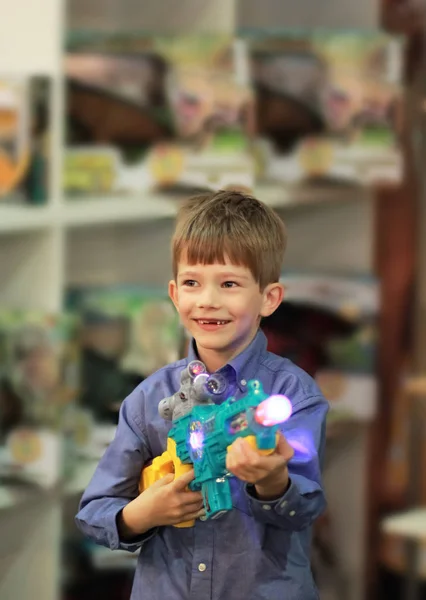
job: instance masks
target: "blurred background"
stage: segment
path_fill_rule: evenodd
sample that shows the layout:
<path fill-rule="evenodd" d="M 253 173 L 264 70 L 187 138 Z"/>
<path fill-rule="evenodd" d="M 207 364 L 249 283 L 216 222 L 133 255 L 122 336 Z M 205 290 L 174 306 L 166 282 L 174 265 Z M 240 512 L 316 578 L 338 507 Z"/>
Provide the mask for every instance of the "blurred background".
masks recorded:
<path fill-rule="evenodd" d="M 289 244 L 282 280 L 288 295 L 277 313 L 262 323 L 271 350 L 293 360 L 316 378 L 331 406 L 324 479 L 329 505 L 326 514 L 315 524 L 312 561 L 322 600 L 426 599 L 426 183 L 426 3 L 422 0 L 219 0 L 30 0 L 0 1 L 0 600 L 128 599 L 137 556 L 93 546 L 78 533 L 73 521 L 81 495 L 114 433 L 121 401 L 154 370 L 186 354 L 187 341 L 165 292 L 170 275 L 169 241 L 178 204 L 193 192 L 231 187 L 249 190 L 278 211 L 288 226 Z"/>

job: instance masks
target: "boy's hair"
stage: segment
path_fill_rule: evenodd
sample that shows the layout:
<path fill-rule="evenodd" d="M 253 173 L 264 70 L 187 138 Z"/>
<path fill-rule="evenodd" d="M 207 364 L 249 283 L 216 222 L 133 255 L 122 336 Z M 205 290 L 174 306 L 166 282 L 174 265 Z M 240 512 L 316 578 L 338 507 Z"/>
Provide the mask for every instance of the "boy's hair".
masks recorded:
<path fill-rule="evenodd" d="M 287 239 L 285 225 L 273 209 L 248 194 L 238 191 L 220 191 L 192 197 L 182 205 L 178 213 L 175 231 L 172 241 L 173 274 L 176 280 L 179 261 L 184 251 L 189 264 L 200 264 L 224 263 L 225 254 L 233 264 L 247 266 L 262 290 L 270 283 L 279 281 Z"/>

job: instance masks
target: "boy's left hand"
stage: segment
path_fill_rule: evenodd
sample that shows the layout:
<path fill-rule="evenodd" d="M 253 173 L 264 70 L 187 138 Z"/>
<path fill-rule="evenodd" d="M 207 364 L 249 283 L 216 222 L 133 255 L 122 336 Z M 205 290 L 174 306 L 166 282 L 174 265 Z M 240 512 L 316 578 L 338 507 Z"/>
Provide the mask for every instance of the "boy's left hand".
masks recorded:
<path fill-rule="evenodd" d="M 285 437 L 280 433 L 275 451 L 272 454 L 265 456 L 252 449 L 244 438 L 239 438 L 233 442 L 227 453 L 226 466 L 231 473 L 241 480 L 255 485 L 256 493 L 260 499 L 272 499 L 281 497 L 285 492 L 289 485 L 289 478 L 287 464 L 294 454 L 294 450 L 288 443 Z"/>

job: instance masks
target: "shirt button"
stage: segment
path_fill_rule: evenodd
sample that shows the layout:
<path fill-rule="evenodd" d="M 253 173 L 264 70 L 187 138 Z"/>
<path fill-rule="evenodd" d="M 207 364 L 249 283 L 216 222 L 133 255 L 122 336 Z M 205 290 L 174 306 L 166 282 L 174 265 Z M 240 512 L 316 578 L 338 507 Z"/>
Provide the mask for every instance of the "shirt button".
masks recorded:
<path fill-rule="evenodd" d="M 200 517 L 199 518 L 200 521 L 205 521 L 207 520 L 207 516 L 202 516 Z"/>
<path fill-rule="evenodd" d="M 246 386 L 247 385 L 247 381 L 244 379 L 242 379 L 240 383 L 241 383 L 242 386 Z"/>
<path fill-rule="evenodd" d="M 271 510 L 271 506 L 266 504 L 261 507 L 265 510 Z"/>
<path fill-rule="evenodd" d="M 201 572 L 207 571 L 206 570 L 206 564 L 202 563 L 201 562 L 198 566 L 198 570 Z"/>
<path fill-rule="evenodd" d="M 281 503 L 281 507 L 284 508 L 287 506 L 287 501 L 282 501 Z"/>
<path fill-rule="evenodd" d="M 289 514 L 289 516 L 293 517 L 294 515 L 295 517 L 296 513 L 295 511 L 291 511 Z"/>

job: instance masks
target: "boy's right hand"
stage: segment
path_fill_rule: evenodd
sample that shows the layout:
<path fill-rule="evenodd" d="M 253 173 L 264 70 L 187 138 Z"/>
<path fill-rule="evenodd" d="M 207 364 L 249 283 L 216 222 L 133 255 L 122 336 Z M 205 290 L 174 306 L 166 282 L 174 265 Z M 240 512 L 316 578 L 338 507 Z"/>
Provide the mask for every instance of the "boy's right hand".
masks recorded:
<path fill-rule="evenodd" d="M 194 478 L 194 471 L 192 470 L 176 479 L 171 473 L 155 483 L 145 490 L 136 498 L 123 508 L 119 522 L 120 535 L 124 538 L 130 538 L 138 536 L 155 527 L 169 525 L 174 525 L 199 518 L 205 514 L 203 506 L 203 498 L 201 492 L 188 491 L 187 486 Z"/>

